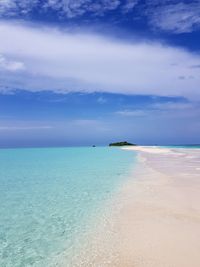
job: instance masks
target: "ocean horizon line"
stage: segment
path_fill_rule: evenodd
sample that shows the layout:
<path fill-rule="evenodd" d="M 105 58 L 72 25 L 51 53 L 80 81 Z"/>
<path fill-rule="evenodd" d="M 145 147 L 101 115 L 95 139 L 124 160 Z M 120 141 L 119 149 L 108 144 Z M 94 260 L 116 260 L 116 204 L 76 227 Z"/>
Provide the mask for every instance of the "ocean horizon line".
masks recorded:
<path fill-rule="evenodd" d="M 44 146 L 8 146 L 0 146 L 0 148 L 1 150 L 6 149 L 39 149 L 60 148 L 91 148 L 89 147 L 93 148 L 104 147 L 109 147 L 109 142 L 108 144 L 98 145 L 99 144 L 85 145 L 62 145 L 50 146 L 52 145 Z M 200 144 L 137 144 L 136 146 L 147 146 L 165 147 L 191 147 L 200 146 Z M 114 147 L 117 148 L 117 147 L 118 146 Z"/>

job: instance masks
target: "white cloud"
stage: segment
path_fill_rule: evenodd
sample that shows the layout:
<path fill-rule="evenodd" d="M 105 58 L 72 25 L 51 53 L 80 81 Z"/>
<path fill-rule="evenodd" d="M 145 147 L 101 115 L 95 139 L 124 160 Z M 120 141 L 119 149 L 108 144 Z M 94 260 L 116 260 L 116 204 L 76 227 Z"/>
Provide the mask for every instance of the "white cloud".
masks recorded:
<path fill-rule="evenodd" d="M 104 97 L 101 96 L 97 98 L 97 102 L 100 104 L 104 104 L 107 103 L 107 99 Z"/>
<path fill-rule="evenodd" d="M 191 1 L 186 4 L 186 3 L 181 2 L 173 4 L 166 4 L 165 1 L 162 5 L 161 1 L 158 6 L 152 6 L 152 2 L 149 6 L 149 10 L 148 8 L 147 14 L 150 24 L 155 28 L 175 33 L 182 33 L 191 32 L 196 29 L 200 27 L 200 1 L 198 0 L 196 1 Z"/>
<path fill-rule="evenodd" d="M 92 126 L 90 125 L 94 126 L 97 126 L 99 123 L 99 121 L 92 119 L 76 119 L 78 120 L 74 120 L 73 123 L 74 125 L 83 126 Z"/>
<path fill-rule="evenodd" d="M 138 117 L 145 116 L 147 115 L 147 111 L 145 110 L 139 109 L 139 110 L 137 109 L 135 110 L 125 110 L 117 111 L 116 114 L 129 117 Z"/>
<path fill-rule="evenodd" d="M 191 53 L 185 50 L 164 45 L 158 43 L 142 42 L 124 42 L 114 39 L 113 40 L 92 34 L 78 33 L 74 34 L 60 31 L 56 29 L 44 28 L 39 28 L 2 22 L 0 26 L 0 53 L 11 60 L 16 59 L 27 67 L 21 74 L 10 73 L 2 79 L 0 79 L 0 86 L 5 92 L 5 88 L 17 89 L 24 89 L 34 91 L 45 90 L 62 91 L 67 92 L 71 91 L 104 92 L 134 94 L 140 94 L 181 96 L 193 98 L 200 97 L 200 89 L 199 91 L 200 80 L 199 69 L 190 67 L 200 65 L 200 55 Z M 184 76 L 184 80 L 179 78 Z"/>
<path fill-rule="evenodd" d="M 184 110 L 188 110 L 196 108 L 195 102 L 191 103 L 186 102 L 182 103 L 184 102 L 174 102 L 168 101 L 170 102 L 161 103 L 157 103 L 152 106 L 153 109 L 160 110 L 169 110 L 173 111 Z"/>
<path fill-rule="evenodd" d="M 122 1 L 116 0 L 99 0 L 94 2 L 93 0 L 60 0 L 62 1 L 56 0 L 45 0 L 43 6 L 40 2 L 41 7 L 45 9 L 51 9 L 60 13 L 60 15 L 65 16 L 68 18 L 72 18 L 81 16 L 85 14 L 86 13 L 90 13 L 98 15 L 101 15 L 108 11 L 117 9 L 120 5 Z"/>
<path fill-rule="evenodd" d="M 139 0 L 127 0 L 122 9 L 124 13 L 127 13 L 133 10 L 134 7 L 138 4 Z"/>
<path fill-rule="evenodd" d="M 15 72 L 16 71 L 24 70 L 25 68 L 24 63 L 22 62 L 9 60 L 5 58 L 5 57 L 0 54 L 0 70 L 13 71 Z"/>
<path fill-rule="evenodd" d="M 14 17 L 28 15 L 33 11 L 38 10 L 41 14 L 49 11 L 53 11 L 57 13 L 58 17 L 66 18 L 70 19 L 72 18 L 79 17 L 87 13 L 88 14 L 100 16 L 109 11 L 118 9 L 118 8 L 122 11 L 126 10 L 127 12 L 133 8 L 137 0 L 129 0 L 125 1 L 119 0 L 99 0 L 95 1 L 91 0 L 43 0 L 45 1 L 37 0 L 0 0 L 0 16 L 5 17 Z"/>
<path fill-rule="evenodd" d="M 24 15 L 28 14 L 33 8 L 37 6 L 37 4 L 41 1 L 37 0 L 0 0 L 0 17 L 2 16 L 9 17 L 13 17 L 17 16 Z"/>
<path fill-rule="evenodd" d="M 18 130 L 16 131 L 20 130 L 18 131 L 31 130 L 29 131 L 36 130 L 45 130 L 52 129 L 52 127 L 50 126 L 0 126 L 0 131 L 14 131 Z"/>
<path fill-rule="evenodd" d="M 1 0 L 0 3 L 0 15 L 6 14 L 6 13 L 11 16 L 12 16 L 13 9 L 14 11 L 16 8 L 16 3 L 14 1 L 10 0 Z"/>
<path fill-rule="evenodd" d="M 111 14 L 111 17 L 116 19 L 117 22 L 125 18 L 126 13 L 131 13 L 135 19 L 139 17 L 143 19 L 145 18 L 153 28 L 178 34 L 181 33 L 190 32 L 200 27 L 200 0 L 183 1 L 173 0 L 146 0 L 144 3 L 139 0 L 65 0 L 0 0 L 0 17 L 5 18 L 15 17 L 18 18 L 30 18 L 34 13 L 33 17 L 42 16 L 48 14 L 53 15 L 54 19 L 69 20 L 83 17 L 83 18 L 87 17 L 87 20 L 98 17 L 100 18 L 106 14 Z M 138 5 L 140 6 L 135 14 L 135 9 Z M 117 11 L 114 14 L 109 11 Z M 121 11 L 121 17 L 118 16 Z"/>
<path fill-rule="evenodd" d="M 129 109 L 121 110 L 114 113 L 125 117 L 131 117 L 135 118 L 139 117 L 154 118 L 158 117 L 163 118 L 167 118 L 165 117 L 172 118 L 198 118 L 200 115 L 200 107 L 199 102 L 173 102 L 171 101 L 167 102 L 162 102 L 164 103 L 159 102 L 143 107 L 140 109 Z"/>

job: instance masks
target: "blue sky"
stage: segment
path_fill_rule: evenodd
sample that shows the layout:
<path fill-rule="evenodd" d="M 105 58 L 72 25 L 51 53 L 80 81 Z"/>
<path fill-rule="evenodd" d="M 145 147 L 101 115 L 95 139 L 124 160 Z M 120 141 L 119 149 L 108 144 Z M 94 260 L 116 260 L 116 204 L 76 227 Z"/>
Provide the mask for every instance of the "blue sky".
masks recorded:
<path fill-rule="evenodd" d="M 200 1 L 140 0 L 101 0 L 97 1 L 87 0 L 0 0 L 0 146 L 5 147 L 81 145 L 103 145 L 115 140 L 126 140 L 142 144 L 183 144 L 200 143 L 200 49 L 199 45 L 200 35 Z"/>

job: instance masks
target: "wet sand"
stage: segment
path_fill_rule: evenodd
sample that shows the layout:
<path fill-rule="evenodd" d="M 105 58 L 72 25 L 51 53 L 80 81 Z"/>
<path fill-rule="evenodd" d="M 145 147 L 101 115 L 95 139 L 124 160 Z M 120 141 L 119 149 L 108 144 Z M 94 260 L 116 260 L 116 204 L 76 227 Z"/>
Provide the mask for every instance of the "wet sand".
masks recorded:
<path fill-rule="evenodd" d="M 108 266 L 119 267 L 200 267 L 200 149 L 170 149 L 150 147 L 139 147 L 133 148 L 124 148 L 138 150 L 138 164 L 127 183 L 122 188 L 111 204 L 112 208 L 105 217 L 100 220 L 95 234 L 93 233 L 86 247 L 83 251 L 79 258 L 79 263 L 73 266 L 87 266 L 104 267 Z"/>

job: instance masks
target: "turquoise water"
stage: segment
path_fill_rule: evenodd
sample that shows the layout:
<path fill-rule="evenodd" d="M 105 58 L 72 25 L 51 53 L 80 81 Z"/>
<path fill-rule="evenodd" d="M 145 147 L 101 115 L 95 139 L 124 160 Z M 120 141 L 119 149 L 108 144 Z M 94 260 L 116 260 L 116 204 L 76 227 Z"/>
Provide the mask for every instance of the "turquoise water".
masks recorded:
<path fill-rule="evenodd" d="M 125 151 L 115 148 L 53 148 L 41 149 L 0 149 L 0 267 L 26 267 L 30 266 L 43 267 L 50 266 L 55 258 L 60 256 L 64 251 L 68 253 L 68 260 L 75 253 L 79 235 L 88 231 L 90 218 L 98 215 L 104 203 L 112 197 L 112 195 L 126 178 L 136 155 L 130 151 Z"/>

